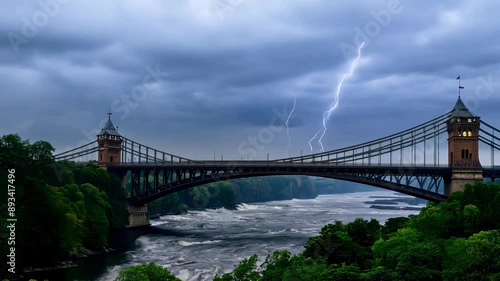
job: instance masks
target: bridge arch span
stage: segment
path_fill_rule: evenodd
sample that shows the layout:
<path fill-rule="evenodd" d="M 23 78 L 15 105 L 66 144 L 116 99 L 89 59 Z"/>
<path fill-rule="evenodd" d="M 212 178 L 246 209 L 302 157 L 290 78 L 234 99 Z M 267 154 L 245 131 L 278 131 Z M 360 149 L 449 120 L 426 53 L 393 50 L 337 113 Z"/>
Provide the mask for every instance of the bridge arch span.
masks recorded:
<path fill-rule="evenodd" d="M 283 176 L 288 175 L 321 177 L 335 179 L 364 184 L 409 195 L 436 202 L 446 199 L 443 187 L 447 179 L 447 175 L 451 176 L 451 170 L 446 167 L 437 168 L 433 167 L 426 168 L 418 167 L 360 166 L 339 166 L 327 164 L 313 164 L 307 167 L 290 164 L 283 164 L 267 165 L 260 167 L 251 167 L 233 166 L 228 163 L 221 163 L 218 169 L 204 169 L 200 167 L 195 168 L 191 166 L 163 167 L 159 165 L 144 165 L 140 168 L 128 168 L 123 165 L 113 167 L 108 165 L 108 170 L 123 175 L 131 172 L 131 196 L 128 203 L 137 206 L 141 206 L 162 197 L 193 187 L 211 183 L 233 179 L 266 176 Z"/>

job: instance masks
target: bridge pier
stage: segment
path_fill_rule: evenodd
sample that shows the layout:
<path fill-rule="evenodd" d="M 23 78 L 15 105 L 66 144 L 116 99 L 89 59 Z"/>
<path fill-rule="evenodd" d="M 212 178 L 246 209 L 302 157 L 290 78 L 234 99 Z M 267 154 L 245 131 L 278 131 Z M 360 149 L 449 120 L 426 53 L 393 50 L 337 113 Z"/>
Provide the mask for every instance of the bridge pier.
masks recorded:
<path fill-rule="evenodd" d="M 444 189 L 444 194 L 448 196 L 452 193 L 456 191 L 463 191 L 465 183 L 474 183 L 477 181 L 483 181 L 483 173 L 482 169 L 474 168 L 470 168 L 468 169 L 453 169 L 451 178 L 445 180 Z"/>
<path fill-rule="evenodd" d="M 133 206 L 128 203 L 127 202 L 127 207 L 129 214 L 129 222 L 128 226 L 129 228 L 145 226 L 150 226 L 149 217 L 147 206 L 146 204 L 142 206 Z"/>
<path fill-rule="evenodd" d="M 127 202 L 127 208 L 129 215 L 129 222 L 127 227 L 130 228 L 146 226 L 150 226 L 149 217 L 147 206 L 147 204 L 145 204 L 141 206 L 134 206 Z M 122 188 L 126 189 L 126 176 L 127 175 L 123 174 L 121 175 L 122 181 Z"/>

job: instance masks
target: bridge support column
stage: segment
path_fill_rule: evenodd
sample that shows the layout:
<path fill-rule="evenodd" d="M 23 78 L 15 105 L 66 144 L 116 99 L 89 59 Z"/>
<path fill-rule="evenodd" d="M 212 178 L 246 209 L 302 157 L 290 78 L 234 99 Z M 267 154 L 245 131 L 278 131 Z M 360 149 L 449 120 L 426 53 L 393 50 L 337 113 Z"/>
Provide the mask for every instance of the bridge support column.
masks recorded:
<path fill-rule="evenodd" d="M 465 183 L 474 183 L 477 181 L 483 181 L 483 173 L 481 169 L 469 168 L 471 169 L 453 169 L 451 179 L 446 181 L 445 182 L 444 190 L 444 194 L 448 196 L 452 193 L 456 191 L 463 191 Z"/>
<path fill-rule="evenodd" d="M 150 225 L 148 212 L 147 207 L 147 205 L 139 206 L 140 207 L 129 205 L 127 202 L 127 207 L 129 214 L 129 222 L 128 227 L 131 228 L 133 227 L 148 226 Z"/>
<path fill-rule="evenodd" d="M 127 201 L 127 208 L 129 215 L 129 222 L 127 227 L 129 228 L 145 226 L 149 226 L 150 225 L 147 204 L 146 204 L 142 206 L 136 206 L 130 205 Z M 122 186 L 125 190 L 126 188 L 126 173 L 121 175 L 122 181 Z"/>

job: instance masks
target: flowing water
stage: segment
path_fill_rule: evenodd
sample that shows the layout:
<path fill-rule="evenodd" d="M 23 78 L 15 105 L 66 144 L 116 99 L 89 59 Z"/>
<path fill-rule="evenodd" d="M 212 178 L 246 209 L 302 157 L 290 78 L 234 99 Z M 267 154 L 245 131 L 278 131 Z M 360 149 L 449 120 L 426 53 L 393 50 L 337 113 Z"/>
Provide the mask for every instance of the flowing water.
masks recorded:
<path fill-rule="evenodd" d="M 191 211 L 186 215 L 165 216 L 151 222 L 154 226 L 153 233 L 142 236 L 137 239 L 133 249 L 124 253 L 120 263 L 109 266 L 97 280 L 104 281 L 113 280 L 121 269 L 137 264 L 151 261 L 166 267 L 182 280 L 211 280 L 215 275 L 230 271 L 244 258 L 257 254 L 263 259 L 269 251 L 286 249 L 296 254 L 302 251 L 307 238 L 318 234 L 321 227 L 336 220 L 348 222 L 360 217 L 367 219 L 374 218 L 382 223 L 390 217 L 405 216 L 418 213 L 418 211 L 384 210 L 371 208 L 362 202 L 374 200 L 369 196 L 394 196 L 394 192 L 384 191 L 332 195 L 321 195 L 315 199 L 301 200 L 274 201 L 262 203 L 242 204 L 235 210 L 220 209 L 203 211 Z M 402 206 L 408 206 L 403 203 L 398 204 Z"/>
<path fill-rule="evenodd" d="M 220 209 L 201 211 L 191 211 L 187 214 L 181 215 L 163 216 L 159 219 L 150 221 L 153 226 L 148 230 L 148 234 L 140 236 L 128 250 L 124 252 L 90 257 L 79 261 L 80 267 L 44 275 L 42 276 L 50 280 L 90 280 L 109 281 L 114 280 L 122 269 L 141 263 L 154 262 L 165 267 L 182 280 L 211 280 L 216 275 L 231 271 L 241 260 L 257 253 L 262 262 L 268 252 L 286 249 L 295 254 L 302 252 L 308 237 L 317 235 L 321 227 L 336 220 L 349 222 L 359 217 L 367 219 L 374 218 L 383 224 L 389 217 L 408 216 L 419 211 L 389 210 L 371 208 L 365 201 L 373 201 L 375 197 L 408 197 L 403 195 L 384 190 L 380 191 L 318 196 L 317 199 L 276 201 L 238 205 L 237 210 Z M 399 206 L 409 206 L 404 203 L 398 203 Z M 39 280 L 43 277 L 38 275 Z"/>

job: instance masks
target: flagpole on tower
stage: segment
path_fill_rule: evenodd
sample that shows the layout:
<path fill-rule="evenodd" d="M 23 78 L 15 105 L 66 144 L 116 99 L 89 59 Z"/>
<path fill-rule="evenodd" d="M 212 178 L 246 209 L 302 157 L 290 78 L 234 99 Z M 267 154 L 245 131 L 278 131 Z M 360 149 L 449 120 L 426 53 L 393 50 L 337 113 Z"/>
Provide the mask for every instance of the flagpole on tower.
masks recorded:
<path fill-rule="evenodd" d="M 460 75 L 455 79 L 457 79 L 459 84 L 458 89 L 458 94 L 460 99 L 461 93 L 461 89 L 464 89 L 463 85 L 462 87 L 460 81 L 461 80 L 461 76 Z"/>

